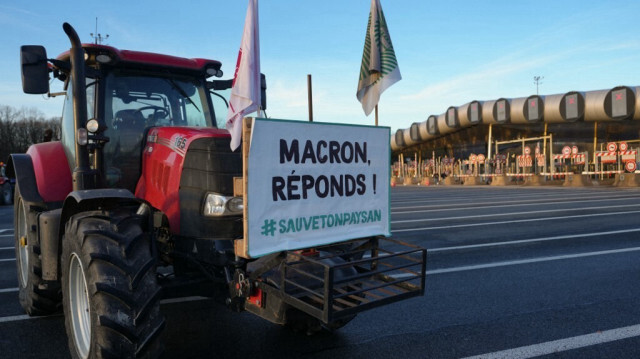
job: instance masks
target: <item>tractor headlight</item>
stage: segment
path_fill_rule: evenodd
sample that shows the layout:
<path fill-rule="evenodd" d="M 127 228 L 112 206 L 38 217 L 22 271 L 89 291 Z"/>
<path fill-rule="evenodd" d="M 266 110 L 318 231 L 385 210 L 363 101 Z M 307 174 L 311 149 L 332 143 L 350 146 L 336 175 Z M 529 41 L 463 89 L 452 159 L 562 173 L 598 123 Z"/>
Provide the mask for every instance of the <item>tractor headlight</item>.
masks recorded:
<path fill-rule="evenodd" d="M 243 198 L 239 197 L 231 197 L 227 203 L 227 207 L 231 213 L 242 213 L 243 211 Z"/>
<path fill-rule="evenodd" d="M 237 215 L 242 214 L 243 210 L 243 202 L 242 198 L 238 197 L 229 197 L 214 193 L 208 193 L 205 199 L 203 213 L 206 216 L 216 216 Z"/>
<path fill-rule="evenodd" d="M 87 122 L 86 126 L 87 130 L 91 133 L 95 133 L 97 132 L 99 128 L 99 124 L 97 120 L 95 119 L 91 119 Z"/>

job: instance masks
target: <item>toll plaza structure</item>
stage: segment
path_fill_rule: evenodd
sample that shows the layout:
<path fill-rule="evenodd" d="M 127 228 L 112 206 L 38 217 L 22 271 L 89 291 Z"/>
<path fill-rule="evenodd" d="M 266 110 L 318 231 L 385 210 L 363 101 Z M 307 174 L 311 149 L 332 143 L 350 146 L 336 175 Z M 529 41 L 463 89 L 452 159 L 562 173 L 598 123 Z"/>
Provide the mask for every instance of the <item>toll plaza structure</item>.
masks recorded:
<path fill-rule="evenodd" d="M 405 129 L 399 129 L 391 136 L 392 162 L 392 185 L 404 184 L 435 185 L 509 185 L 513 184 L 582 186 L 595 185 L 640 186 L 640 87 L 620 86 L 610 89 L 583 92 L 575 91 L 552 95 L 536 95 L 518 98 L 502 98 L 486 101 L 472 101 L 459 106 L 451 106 L 442 114 L 428 116 L 424 122 L 415 122 Z"/>

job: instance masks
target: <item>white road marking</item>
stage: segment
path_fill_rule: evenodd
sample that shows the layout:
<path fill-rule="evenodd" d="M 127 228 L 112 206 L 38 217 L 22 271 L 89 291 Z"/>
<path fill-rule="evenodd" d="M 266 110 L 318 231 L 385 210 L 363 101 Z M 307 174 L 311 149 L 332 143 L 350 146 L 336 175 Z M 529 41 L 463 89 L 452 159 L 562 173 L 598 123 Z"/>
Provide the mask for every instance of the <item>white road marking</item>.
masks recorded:
<path fill-rule="evenodd" d="M 0 247 L 0 250 L 12 250 L 15 248 L 13 247 Z"/>
<path fill-rule="evenodd" d="M 0 234 L 0 238 L 5 238 L 12 237 L 15 235 L 11 234 Z"/>
<path fill-rule="evenodd" d="M 24 314 L 26 315 L 21 315 L 4 317 L 0 317 L 0 323 L 11 322 L 21 321 L 26 320 L 35 319 L 48 318 L 46 317 L 32 317 L 28 315 Z"/>
<path fill-rule="evenodd" d="M 501 204 L 495 201 L 479 203 L 475 202 L 473 204 L 491 204 L 491 205 L 472 207 L 458 207 L 460 206 L 464 206 L 468 203 L 458 205 L 454 208 L 443 208 L 427 209 L 408 211 L 395 211 L 392 207 L 392 214 L 404 214 L 421 213 L 436 212 L 451 211 L 472 210 L 494 208 L 502 208 L 515 207 L 530 206 L 553 205 L 569 204 L 589 202 L 601 202 L 605 201 L 609 202 L 616 201 L 629 201 L 633 200 L 637 201 L 637 198 L 630 198 L 626 197 L 614 198 L 607 198 L 592 200 L 576 200 L 557 202 L 550 202 L 546 200 L 534 201 L 520 201 L 515 204 Z M 412 206 L 410 207 L 398 207 L 394 209 L 426 208 L 430 206 Z M 452 205 L 448 206 L 438 206 L 441 207 L 455 207 Z"/>
<path fill-rule="evenodd" d="M 527 264 L 551 261 L 571 259 L 586 257 L 633 252 L 640 251 L 640 247 L 629 248 L 582 253 L 556 256 L 534 258 L 521 260 L 508 261 L 491 263 L 476 265 L 430 270 L 425 273 L 429 275 L 459 272 L 482 269 L 493 268 L 517 265 Z"/>
<path fill-rule="evenodd" d="M 0 323 L 20 321 L 34 319 L 39 319 L 55 317 L 62 317 L 62 314 L 53 314 L 55 315 L 48 316 L 32 317 L 28 315 L 20 315 L 4 317 L 0 317 Z M 207 297 L 197 296 L 190 296 L 192 297 L 175 298 L 163 300 L 160 301 L 160 305 L 177 303 L 190 302 L 211 299 Z M 8 288 L 7 293 L 9 290 L 13 291 L 17 291 L 18 288 Z M 0 289 L 1 294 L 3 290 Z"/>
<path fill-rule="evenodd" d="M 613 212 L 609 213 L 587 214 L 567 216 L 537 218 L 507 221 L 501 221 L 466 224 L 443 226 L 415 228 L 393 230 L 390 232 L 395 233 L 417 231 L 432 230 L 447 229 L 494 225 L 518 223 L 557 220 L 563 220 L 575 218 L 582 218 L 602 216 L 621 215 L 625 215 L 637 213 L 640 213 L 640 211 L 628 211 L 626 212 Z"/>
<path fill-rule="evenodd" d="M 15 287 L 17 288 L 8 288 L 0 289 L 0 293 L 5 293 L 18 292 L 19 290 L 19 288 Z"/>
<path fill-rule="evenodd" d="M 532 193 L 524 195 L 510 194 L 490 194 L 478 198 L 482 200 L 496 202 L 496 200 L 500 200 L 505 199 L 523 201 L 548 200 L 554 200 L 552 201 L 582 198 L 586 198 L 584 193 L 564 193 L 560 194 L 556 193 L 538 192 L 540 193 Z M 417 198 L 415 196 L 404 198 L 391 200 L 391 203 L 396 203 L 396 204 L 409 202 L 414 203 L 421 203 L 425 202 L 430 204 L 433 203 L 454 203 L 450 197 L 438 198 L 423 197 Z M 629 194 L 631 193 L 609 192 L 601 192 L 590 194 L 588 198 L 594 198 L 610 196 L 624 196 L 634 198 L 640 195 L 640 192 Z M 465 203 L 468 202 L 469 196 L 456 197 L 455 200 Z"/>
<path fill-rule="evenodd" d="M 620 209 L 630 207 L 640 207 L 640 204 L 629 204 L 625 205 L 617 205 L 593 207 L 580 207 L 565 209 L 550 209 L 531 211 L 485 214 L 477 214 L 465 216 L 435 218 L 427 218 L 408 220 L 401 220 L 391 221 L 391 224 L 423 222 L 428 222 L 450 220 L 471 219 L 492 217 L 507 216 L 554 213 L 586 210 L 615 209 Z"/>
<path fill-rule="evenodd" d="M 10 259 L 0 259 L 0 262 L 7 262 L 14 261 L 17 259 L 13 258 L 8 258 Z"/>
<path fill-rule="evenodd" d="M 584 335 L 522 347 L 464 358 L 465 359 L 493 359 L 504 358 L 523 359 L 564 352 L 565 351 L 577 349 L 620 340 L 636 337 L 640 336 L 640 324 L 631 326 L 620 328 Z"/>
<path fill-rule="evenodd" d="M 444 195 L 440 194 L 439 198 L 416 199 L 416 196 L 424 194 L 422 192 L 415 195 L 402 197 L 396 196 L 391 201 L 391 203 L 403 203 L 409 200 L 413 203 L 419 202 L 438 203 L 453 203 L 457 201 L 468 202 L 470 198 L 475 200 L 480 199 L 500 200 L 504 198 L 509 199 L 513 199 L 517 198 L 524 199 L 531 197 L 535 198 L 548 197 L 566 198 L 585 197 L 585 193 L 591 196 L 605 195 L 613 193 L 622 193 L 620 192 L 606 191 L 582 192 L 565 192 L 561 193 L 566 197 L 558 197 L 558 193 L 549 193 L 548 189 L 552 189 L 551 187 L 547 187 L 544 191 L 527 193 L 525 194 L 512 194 L 514 193 L 500 194 L 497 192 L 490 193 L 490 192 L 479 193 L 478 195 L 463 191 L 461 196 L 453 195 Z M 627 193 L 629 195 L 633 195 L 639 193 L 637 192 Z M 561 190 L 567 190 L 563 188 L 554 188 Z M 461 193 L 456 191 L 450 193 Z"/>
<path fill-rule="evenodd" d="M 198 301 L 211 299 L 211 298 L 199 296 L 189 296 L 191 297 L 175 298 L 174 298 L 162 300 L 160 302 L 161 305 L 178 303 L 189 302 Z"/>
<path fill-rule="evenodd" d="M 511 241 L 487 243 L 471 245 L 455 246 L 450 247 L 432 248 L 427 249 L 429 253 L 469 249 L 487 247 L 511 245 L 529 243 L 577 238 L 593 237 L 627 233 L 640 232 L 640 228 L 636 228 L 634 229 L 620 230 L 612 231 L 591 233 L 567 235 L 537 238 Z"/>

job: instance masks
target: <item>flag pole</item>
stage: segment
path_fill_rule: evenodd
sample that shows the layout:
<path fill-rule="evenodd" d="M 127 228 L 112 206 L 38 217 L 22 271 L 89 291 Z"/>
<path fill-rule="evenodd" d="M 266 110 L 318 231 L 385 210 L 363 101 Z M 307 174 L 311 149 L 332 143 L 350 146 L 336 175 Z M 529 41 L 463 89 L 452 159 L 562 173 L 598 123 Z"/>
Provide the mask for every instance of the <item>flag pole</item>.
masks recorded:
<path fill-rule="evenodd" d="M 378 106 L 376 103 L 375 110 L 375 126 L 378 126 Z"/>
<path fill-rule="evenodd" d="M 312 95 L 312 78 L 311 74 L 308 74 L 307 77 L 308 98 L 309 121 L 309 122 L 313 122 L 313 114 Z"/>

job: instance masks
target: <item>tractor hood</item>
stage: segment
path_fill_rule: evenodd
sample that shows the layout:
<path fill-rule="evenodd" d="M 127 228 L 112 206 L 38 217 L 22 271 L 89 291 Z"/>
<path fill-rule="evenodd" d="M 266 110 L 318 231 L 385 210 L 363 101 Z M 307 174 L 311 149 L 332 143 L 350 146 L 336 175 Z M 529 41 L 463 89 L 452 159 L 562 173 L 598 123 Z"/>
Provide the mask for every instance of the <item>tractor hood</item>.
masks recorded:
<path fill-rule="evenodd" d="M 136 197 L 143 199 L 167 216 L 172 233 L 189 236 L 198 236 L 203 233 L 194 233 L 205 230 L 210 219 L 203 216 L 204 199 L 207 193 L 215 193 L 233 196 L 233 176 L 242 176 L 242 159 L 240 149 L 234 152 L 230 151 L 230 136 L 228 131 L 214 128 L 188 127 L 156 127 L 149 130 L 143 149 L 142 158 L 142 172 L 135 191 Z"/>

